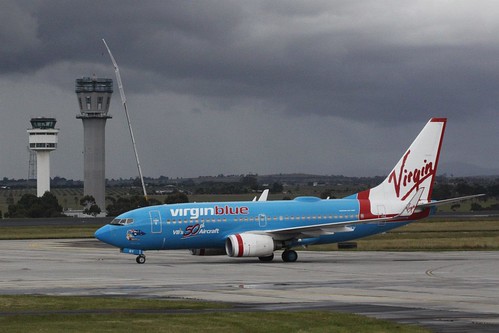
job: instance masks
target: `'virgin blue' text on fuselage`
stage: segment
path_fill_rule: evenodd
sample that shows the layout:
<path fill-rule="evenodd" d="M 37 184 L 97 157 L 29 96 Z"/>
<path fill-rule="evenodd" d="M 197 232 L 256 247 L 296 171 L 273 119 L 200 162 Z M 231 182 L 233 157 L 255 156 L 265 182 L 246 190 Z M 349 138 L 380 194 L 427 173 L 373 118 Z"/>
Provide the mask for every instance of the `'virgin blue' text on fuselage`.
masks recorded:
<path fill-rule="evenodd" d="M 249 215 L 249 208 L 246 206 L 238 206 L 232 207 L 227 205 L 225 206 L 220 206 L 216 205 L 212 207 L 181 208 L 170 209 L 170 213 L 172 217 L 190 217 L 190 219 L 197 219 L 201 216 L 226 215 Z"/>

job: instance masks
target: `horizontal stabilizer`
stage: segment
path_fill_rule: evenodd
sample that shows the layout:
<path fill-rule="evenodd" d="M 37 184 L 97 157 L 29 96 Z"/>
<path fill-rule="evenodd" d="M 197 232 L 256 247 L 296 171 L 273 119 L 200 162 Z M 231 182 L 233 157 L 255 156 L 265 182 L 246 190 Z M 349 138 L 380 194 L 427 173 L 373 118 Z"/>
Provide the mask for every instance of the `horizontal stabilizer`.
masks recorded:
<path fill-rule="evenodd" d="M 479 194 L 475 195 L 472 195 L 454 198 L 446 199 L 442 200 L 432 201 L 424 204 L 420 204 L 419 203 L 418 208 L 424 208 L 440 206 L 462 201 L 467 200 L 478 197 L 484 196 L 486 194 Z"/>

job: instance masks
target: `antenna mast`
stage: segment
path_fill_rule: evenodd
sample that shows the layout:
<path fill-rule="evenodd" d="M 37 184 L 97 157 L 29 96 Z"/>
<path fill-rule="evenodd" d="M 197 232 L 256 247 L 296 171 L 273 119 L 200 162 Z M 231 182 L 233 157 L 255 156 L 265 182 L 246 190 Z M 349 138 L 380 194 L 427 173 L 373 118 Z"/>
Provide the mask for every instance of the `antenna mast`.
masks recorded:
<path fill-rule="evenodd" d="M 109 47 L 104 39 L 102 40 L 108 52 L 114 67 L 120 94 L 126 117 L 132 142 L 136 160 L 138 170 L 145 199 L 148 200 L 144 181 L 137 151 L 137 149 L 133 133 L 130 119 L 127 107 L 126 99 L 125 95 L 118 66 L 113 56 Z"/>

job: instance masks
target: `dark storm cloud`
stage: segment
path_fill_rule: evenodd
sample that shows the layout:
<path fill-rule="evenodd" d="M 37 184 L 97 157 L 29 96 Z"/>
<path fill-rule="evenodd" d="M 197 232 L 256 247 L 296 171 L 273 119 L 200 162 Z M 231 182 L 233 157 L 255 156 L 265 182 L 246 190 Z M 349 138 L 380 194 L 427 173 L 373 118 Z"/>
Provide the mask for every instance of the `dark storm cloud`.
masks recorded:
<path fill-rule="evenodd" d="M 407 129 L 416 130 L 431 116 L 447 116 L 463 131 L 477 127 L 479 119 L 497 119 L 499 75 L 499 4 L 493 1 L 470 2 L 396 1 L 227 1 L 9 1 L 3 2 L 0 14 L 0 77 L 8 88 L 21 77 L 34 86 L 38 83 L 70 93 L 75 77 L 92 74 L 113 76 L 112 67 L 100 38 L 105 38 L 117 59 L 132 107 L 148 109 L 147 116 L 137 120 L 138 132 L 158 136 L 145 139 L 168 141 L 170 129 L 161 128 L 154 119 L 168 118 L 168 122 L 183 127 L 194 155 L 210 148 L 196 148 L 207 140 L 224 142 L 224 135 L 243 135 L 240 143 L 226 149 L 236 151 L 242 147 L 250 151 L 247 163 L 258 158 L 258 149 L 251 153 L 252 133 L 268 122 L 270 130 L 301 152 L 313 144 L 318 152 L 331 148 L 321 146 L 320 140 L 307 142 L 294 141 L 297 133 L 286 133 L 285 123 L 291 125 L 293 119 L 304 126 L 301 131 L 322 136 L 327 140 L 340 140 L 344 156 L 353 150 L 362 155 L 361 148 L 347 145 L 361 132 L 365 141 L 378 142 L 381 148 L 388 140 L 375 139 L 375 133 L 389 132 L 402 136 Z M 251 112 L 262 121 L 249 127 L 237 121 L 244 112 Z M 462 149 L 474 142 L 485 143 L 481 138 L 469 138 L 461 143 Z M 274 140 L 271 134 L 261 132 L 262 144 Z M 281 165 L 292 165 L 301 160 L 299 155 L 295 160 L 282 159 Z M 110 142 L 118 141 L 111 132 L 117 117 L 110 122 Z M 284 143 L 280 148 L 285 156 L 291 156 Z M 134 100 L 141 100 L 143 105 L 133 105 Z M 487 163 L 497 168 L 496 159 Z M 277 162 L 273 171 L 282 171 Z M 225 121 L 225 129 L 216 128 Z M 65 126 L 82 126 L 75 122 Z M 74 104 L 74 95 L 67 99 Z M 210 137 L 216 132 L 222 137 Z"/>
<path fill-rule="evenodd" d="M 390 1 L 372 2 L 329 1 L 325 2 L 265 1 L 238 2 L 234 1 L 154 1 L 138 2 L 122 1 L 90 2 L 43 1 L 11 4 L 3 26 L 10 30 L 2 35 L 2 45 L 13 45 L 3 51 L 1 69 L 4 73 L 33 70 L 62 61 L 108 63 L 107 55 L 103 56 L 102 37 L 107 39 L 122 66 L 142 75 L 129 89 L 135 92 L 168 91 L 225 99 L 236 103 L 239 98 L 260 98 L 276 109 L 297 115 L 313 113 L 358 119 L 391 121 L 425 119 L 428 114 L 443 112 L 456 117 L 468 117 L 470 108 L 476 110 L 497 106 L 497 97 L 492 93 L 499 78 L 499 49 L 486 36 L 483 42 L 464 36 L 461 41 L 458 35 L 460 25 L 473 26 L 474 18 L 470 16 L 471 23 L 454 21 L 463 13 L 450 7 L 449 13 L 441 12 L 443 6 L 429 6 L 429 2 L 404 3 Z M 476 6 L 471 13 L 483 14 L 487 7 Z M 404 117 L 396 116 L 403 111 Z"/>

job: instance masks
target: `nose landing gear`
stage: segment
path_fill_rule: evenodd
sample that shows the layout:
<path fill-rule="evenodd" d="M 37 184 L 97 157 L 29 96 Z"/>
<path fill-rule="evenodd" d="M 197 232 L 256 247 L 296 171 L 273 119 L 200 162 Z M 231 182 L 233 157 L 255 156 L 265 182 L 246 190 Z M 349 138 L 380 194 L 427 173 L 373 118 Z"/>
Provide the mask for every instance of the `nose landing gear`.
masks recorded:
<path fill-rule="evenodd" d="M 143 250 L 137 249 L 123 248 L 119 251 L 122 253 L 125 253 L 130 254 L 137 255 L 136 260 L 137 263 L 140 264 L 144 264 L 146 261 L 146 257 Z"/>

